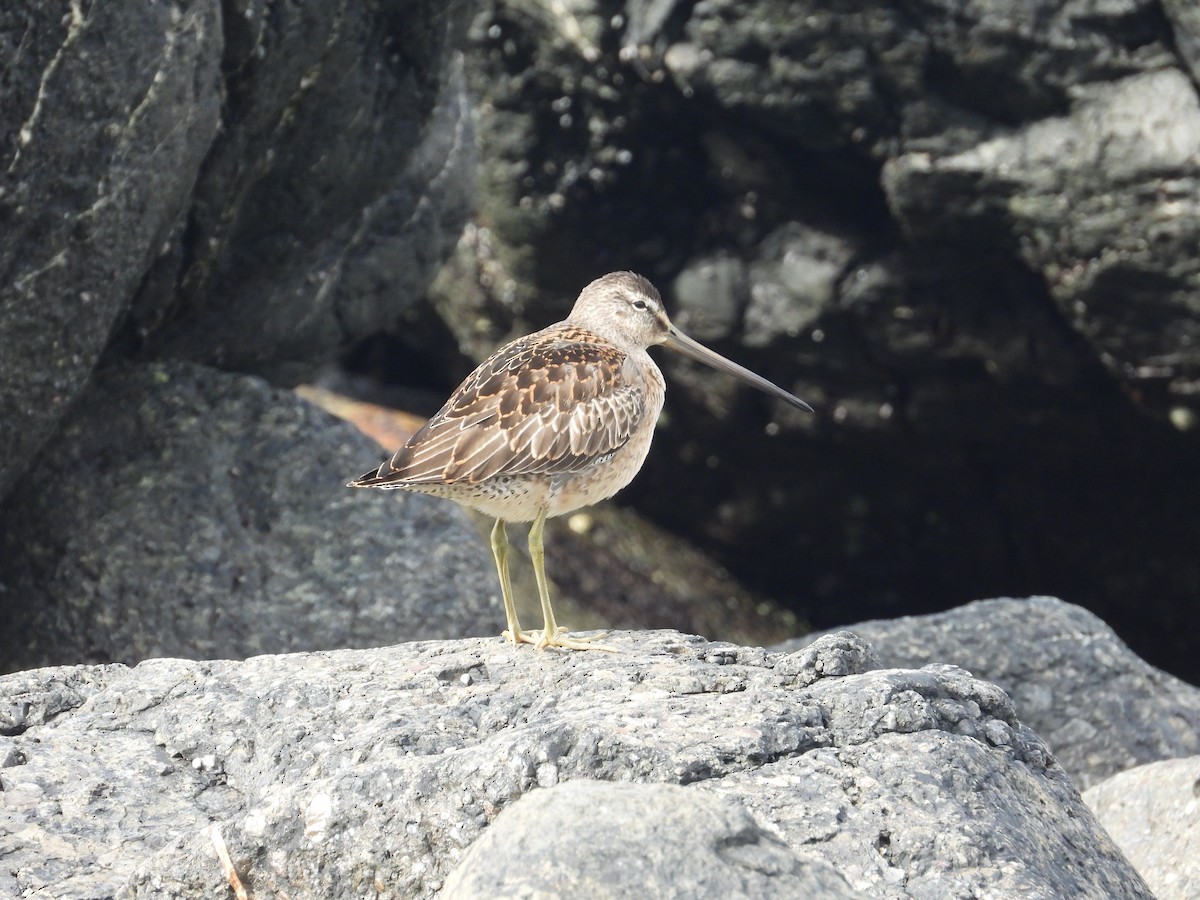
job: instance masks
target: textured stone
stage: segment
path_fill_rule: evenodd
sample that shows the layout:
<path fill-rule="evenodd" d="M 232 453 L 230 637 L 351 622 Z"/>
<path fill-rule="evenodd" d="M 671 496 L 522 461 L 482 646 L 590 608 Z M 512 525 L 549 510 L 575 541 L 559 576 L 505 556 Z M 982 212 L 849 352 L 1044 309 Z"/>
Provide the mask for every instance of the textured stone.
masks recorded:
<path fill-rule="evenodd" d="M 390 327 L 420 300 L 470 212 L 474 150 L 459 50 L 467 6 L 436 1 L 283 5 L 241 0 L 228 8 L 224 68 L 226 99 L 221 132 L 210 151 L 196 191 L 185 247 L 149 280 L 137 302 L 137 325 L 147 333 L 150 352 L 266 375 L 276 382 L 293 384 L 335 359 L 347 343 Z"/>
<path fill-rule="evenodd" d="M 1040 734 L 1081 789 L 1139 764 L 1200 753 L 1200 691 L 1139 659 L 1102 621 L 1084 609 L 1051 597 L 983 600 L 941 614 L 857 623 L 847 628 L 870 643 L 884 666 L 915 667 L 935 663 L 956 664 L 1008 691 L 1020 719 Z M 794 650 L 817 638 L 813 636 L 786 642 L 780 648 Z"/>
<path fill-rule="evenodd" d="M 47 670 L 0 677 L 0 709 L 55 709 L 52 722 L 14 719 L 7 724 L 0 831 L 5 861 L 0 888 L 17 895 L 52 886 L 57 896 L 203 897 L 227 891 L 227 878 L 214 853 L 214 827 L 255 895 L 328 900 L 385 890 L 398 897 L 431 896 L 448 884 L 485 884 L 494 862 L 471 846 L 486 837 L 511 847 L 527 819 L 515 802 L 560 809 L 582 790 L 602 794 L 615 810 L 595 825 L 620 828 L 619 814 L 638 811 L 654 785 L 676 785 L 686 808 L 715 817 L 670 827 L 670 841 L 642 850 L 633 866 L 658 867 L 659 884 L 696 885 L 702 897 L 707 876 L 719 890 L 740 882 L 750 897 L 779 896 L 811 876 L 836 891 L 830 866 L 862 897 L 1035 896 L 1151 896 L 1088 811 L 1043 742 L 1020 722 L 1004 692 L 953 667 L 871 671 L 869 648 L 852 635 L 833 635 L 796 654 L 777 654 L 663 632 L 619 633 L 608 638 L 622 652 L 561 654 L 505 645 L 499 638 L 211 662 L 154 659 L 138 666 Z M 599 847 L 568 847 L 564 833 L 559 882 L 582 883 L 597 872 Z M 717 869 L 709 856 L 664 851 L 680 842 L 723 848 Z M 643 783 L 640 789 L 595 784 L 539 798 L 537 792 L 578 781 Z"/>
<path fill-rule="evenodd" d="M 1158 900 L 1186 900 L 1200 896 L 1200 755 L 1145 764 L 1117 774 L 1085 791 L 1082 797 L 1118 846 L 1146 881 Z"/>
<path fill-rule="evenodd" d="M 581 779 L 530 792 L 506 809 L 471 847 L 445 884 L 443 895 L 456 898 L 537 897 L 587 896 L 596 898 L 665 897 L 846 898 L 859 897 L 831 865 L 813 854 L 801 856 L 753 820 L 740 805 L 694 790 L 667 784 L 618 784 Z"/>
<path fill-rule="evenodd" d="M 0 329 L 0 498 L 4 495 L 80 392 L 147 270 L 180 229 L 206 149 L 217 130 L 221 95 L 219 66 L 222 43 L 220 5 L 216 0 L 137 7 L 120 4 L 46 4 L 16 0 L 0 8 L 0 54 L 5 60 L 0 105 Z"/>
<path fill-rule="evenodd" d="M 900 156 L 884 170 L 884 185 L 901 224 L 920 240 L 961 240 L 964 236 L 999 229 L 1021 236 L 1020 255 L 1043 278 L 1062 315 L 1093 348 L 1095 357 L 1130 384 L 1166 388 L 1179 402 L 1192 404 L 1200 374 L 1200 265 L 1191 250 L 1200 240 L 1200 158 L 1200 103 L 1193 82 L 1180 70 L 1169 69 L 1075 90 L 1069 115 L 1043 119 L 960 152 L 935 158 L 924 152 Z"/>
<path fill-rule="evenodd" d="M 1029 0 L 1020 4 L 930 2 L 911 9 L 882 4 L 800 2 L 771 0 L 750 7 L 732 0 L 709 0 L 694 6 L 679 35 L 664 27 L 666 40 L 674 39 L 664 62 L 679 85 L 727 111 L 739 114 L 807 149 L 887 155 L 899 144 L 944 146 L 963 140 L 987 122 L 1041 115 L 1057 107 L 1075 85 L 1145 70 L 1172 61 L 1167 47 L 1155 40 L 1153 4 L 1146 0 L 1112 3 L 1090 0 L 1066 6 L 1053 0 Z M 1142 40 L 1129 39 L 1134 30 Z"/>
<path fill-rule="evenodd" d="M 5 59 L 5 89 L 0 96 L 0 258 L 0 498 L 80 394 L 101 354 L 179 356 L 292 381 L 335 359 L 347 343 L 389 327 L 419 300 L 459 233 L 470 206 L 474 152 L 458 47 L 466 19 L 464 4 L 398 2 L 269 6 L 259 0 L 200 0 L 139 10 L 121 5 L 6 3 L 0 13 L 0 53 Z"/>
<path fill-rule="evenodd" d="M 286 391 L 274 390 L 258 379 L 176 362 L 106 370 L 20 485 L 0 517 L 0 661 L 4 670 L 77 661 L 135 661 L 151 656 L 238 657 L 267 652 L 374 645 L 406 639 L 497 633 L 504 622 L 487 545 L 457 506 L 446 501 L 398 492 L 352 492 L 344 484 L 382 456 L 373 444 L 349 426 Z"/>

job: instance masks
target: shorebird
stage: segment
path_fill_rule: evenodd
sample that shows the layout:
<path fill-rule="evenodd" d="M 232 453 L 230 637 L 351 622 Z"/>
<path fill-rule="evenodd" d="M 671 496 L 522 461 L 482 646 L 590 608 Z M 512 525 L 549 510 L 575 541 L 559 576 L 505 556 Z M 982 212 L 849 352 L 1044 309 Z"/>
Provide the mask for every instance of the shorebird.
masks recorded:
<path fill-rule="evenodd" d="M 513 643 L 531 643 L 540 648 L 614 650 L 591 636 L 572 636 L 554 620 L 544 565 L 543 534 L 546 520 L 612 497 L 633 479 L 645 460 L 664 399 L 665 380 L 646 349 L 660 344 L 733 376 L 801 410 L 813 412 L 806 402 L 686 336 L 669 321 L 659 293 L 645 277 L 629 272 L 615 272 L 591 282 L 581 292 L 566 320 L 502 346 L 466 378 L 445 404 L 388 462 L 350 482 L 348 486 L 406 490 L 448 498 L 496 519 L 490 538 L 508 626 L 502 635 Z M 525 632 L 518 621 L 509 574 L 506 522 L 531 522 L 528 540 L 544 621 L 540 632 Z"/>

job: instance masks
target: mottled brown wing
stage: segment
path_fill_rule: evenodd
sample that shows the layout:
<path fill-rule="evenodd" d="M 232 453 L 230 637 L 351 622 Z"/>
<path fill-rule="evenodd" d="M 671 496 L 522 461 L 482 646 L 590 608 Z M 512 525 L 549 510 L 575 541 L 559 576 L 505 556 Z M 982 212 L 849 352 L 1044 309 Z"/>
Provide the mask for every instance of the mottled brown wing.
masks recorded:
<path fill-rule="evenodd" d="M 645 414 L 645 391 L 637 371 L 624 354 L 587 330 L 558 325 L 508 344 L 479 366 L 454 393 L 443 408 L 375 473 L 358 481 L 362 484 L 403 483 L 449 484 L 476 483 L 498 475 L 574 473 L 625 445 Z"/>

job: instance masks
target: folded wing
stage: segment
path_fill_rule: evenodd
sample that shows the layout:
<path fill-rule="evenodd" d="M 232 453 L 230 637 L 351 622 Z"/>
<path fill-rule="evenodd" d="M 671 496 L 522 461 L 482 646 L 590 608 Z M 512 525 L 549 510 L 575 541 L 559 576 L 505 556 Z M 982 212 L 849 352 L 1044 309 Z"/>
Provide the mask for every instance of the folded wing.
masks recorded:
<path fill-rule="evenodd" d="M 426 484 L 471 484 L 501 475 L 577 473 L 624 446 L 645 415 L 645 389 L 637 370 L 621 352 L 587 330 L 559 325 L 510 343 L 479 366 L 458 388 L 444 407 L 381 468 L 352 483 L 361 486 L 395 483 Z"/>

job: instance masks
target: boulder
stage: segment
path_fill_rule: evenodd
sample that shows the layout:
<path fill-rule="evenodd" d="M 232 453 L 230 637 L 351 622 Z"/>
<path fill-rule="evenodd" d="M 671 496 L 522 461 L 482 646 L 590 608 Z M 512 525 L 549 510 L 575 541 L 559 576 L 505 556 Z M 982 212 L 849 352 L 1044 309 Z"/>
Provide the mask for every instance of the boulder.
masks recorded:
<path fill-rule="evenodd" d="M 272 7 L 260 0 L 200 0 L 180 6 L 157 5 L 148 10 L 87 4 L 65 7 L 15 1 L 0 11 L 0 42 L 5 58 L 5 89 L 0 98 L 0 429 L 0 499 L 81 394 L 101 355 L 183 357 L 293 383 L 336 359 L 348 343 L 391 327 L 416 305 L 458 236 L 471 204 L 474 150 L 459 49 L 467 7 L 438 1 Z"/>
<path fill-rule="evenodd" d="M 1158 900 L 1187 900 L 1200 894 L 1200 755 L 1185 758 L 1164 760 L 1129 769 L 1093 786 L 1083 793 L 1083 798 L 1118 846 L 1146 881 Z"/>
<path fill-rule="evenodd" d="M 220 126 L 222 37 L 220 3 L 203 0 L 182 7 L 166 4 L 143 8 L 120 5 L 57 6 L 31 2 L 6 3 L 0 14 L 0 41 L 5 59 L 4 89 L 0 94 L 0 300 L 0 499 L 7 492 L 83 389 L 91 371 L 129 309 L 144 275 L 165 248 L 177 243 L 207 148 Z"/>
<path fill-rule="evenodd" d="M 655 885 L 686 887 L 689 896 L 724 897 L 740 885 L 750 897 L 783 896 L 802 885 L 835 896 L 891 898 L 979 895 L 1151 897 L 1145 885 L 1099 826 L 1042 740 L 1021 723 L 1003 691 L 947 665 L 914 670 L 874 668 L 869 647 L 851 634 L 831 635 L 796 653 L 778 654 L 665 632 L 621 633 L 609 637 L 620 653 L 558 653 L 506 645 L 499 638 L 406 644 L 389 648 L 258 657 L 244 661 L 148 660 L 131 669 L 116 665 L 46 669 L 0 676 L 1 846 L 6 862 L 0 888 L 17 895 L 51 889 L 61 896 L 206 896 L 223 894 L 235 878 L 257 895 L 328 900 L 386 891 L 398 897 L 426 897 L 451 887 L 515 897 L 566 885 L 589 886 L 621 865 L 597 841 L 623 830 L 628 871 L 646 871 Z M 487 847 L 520 848 L 502 873 Z M 662 840 L 635 845 L 628 838 L 651 832 L 662 822 Z M 581 801 L 589 803 L 585 821 L 568 826 Z"/>
<path fill-rule="evenodd" d="M 224 657 L 325 648 L 374 646 L 399 640 L 499 633 L 505 622 L 487 543 L 459 507 L 445 500 L 403 493 L 348 490 L 346 481 L 379 463 L 382 453 L 355 429 L 285 390 L 273 389 L 256 377 L 224 373 L 187 363 L 120 366 L 102 372 L 0 514 L 0 671 L 69 662 L 133 662 L 153 656 Z"/>
<path fill-rule="evenodd" d="M 917 242 L 947 245 L 1002 232 L 1019 245 L 1018 257 L 1039 274 L 1061 314 L 1090 346 L 1092 355 L 1134 391 L 1147 390 L 1163 414 L 1179 403 L 1180 413 L 1191 404 L 1200 375 L 1200 263 L 1191 251 L 1200 238 L 1200 167 L 1193 149 L 1200 144 L 1200 99 L 1189 76 L 1177 69 L 1166 69 L 1107 83 L 1078 86 L 1071 94 L 1070 114 L 1043 118 L 960 151 L 940 156 L 918 151 L 897 157 L 884 168 L 883 183 L 899 222 Z"/>
<path fill-rule="evenodd" d="M 276 383 L 293 385 L 337 358 L 350 342 L 395 326 L 419 301 L 458 237 L 471 206 L 475 154 L 460 51 L 467 7 L 435 1 L 272 6 L 260 0 L 238 0 L 225 6 L 224 104 L 221 130 L 208 153 L 189 213 L 189 232 L 180 251 L 151 276 L 137 300 L 136 321 L 153 355 L 184 358 L 266 376 Z"/>
<path fill-rule="evenodd" d="M 593 898 L 666 897 L 845 898 L 859 897 L 831 864 L 812 854 L 802 856 L 752 818 L 740 804 L 676 785 L 618 783 L 580 779 L 529 792 L 506 809 L 470 847 L 443 887 L 443 896 L 461 898 L 588 896 Z"/>
<path fill-rule="evenodd" d="M 1007 691 L 1024 722 L 1041 736 L 1081 790 L 1140 764 L 1200 753 L 1200 690 L 1154 667 L 1135 655 L 1104 622 L 1080 607 L 1049 597 L 981 600 L 944 613 L 856 623 L 847 628 L 871 643 L 883 665 L 908 668 L 937 663 L 958 665 Z M 795 650 L 820 637 L 813 635 L 780 644 L 781 650 Z"/>

